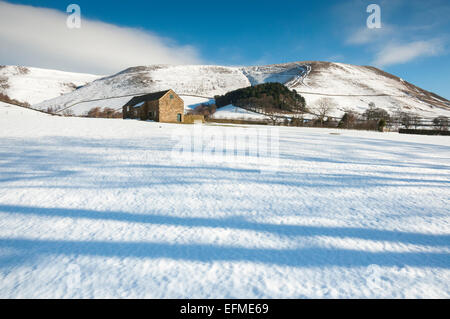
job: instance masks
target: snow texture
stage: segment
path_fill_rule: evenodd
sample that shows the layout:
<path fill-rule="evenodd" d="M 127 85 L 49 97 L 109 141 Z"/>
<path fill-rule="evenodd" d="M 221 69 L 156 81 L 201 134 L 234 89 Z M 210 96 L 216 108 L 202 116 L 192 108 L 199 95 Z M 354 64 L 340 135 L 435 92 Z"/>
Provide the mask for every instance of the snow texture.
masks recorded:
<path fill-rule="evenodd" d="M 75 73 L 52 70 L 27 67 L 9 66 L 2 66 L 0 69 L 0 92 L 19 102 L 26 103 L 33 105 L 74 91 L 77 87 L 85 85 L 99 78 L 99 76 L 87 74 Z"/>
<path fill-rule="evenodd" d="M 214 113 L 212 117 L 215 119 L 227 119 L 250 120 L 255 120 L 253 121 L 262 120 L 267 120 L 267 116 L 257 113 L 246 110 L 242 108 L 231 105 L 230 105 L 220 108 Z"/>
<path fill-rule="evenodd" d="M 400 134 L 280 127 L 280 163 L 277 171 L 264 173 L 245 163 L 209 163 L 172 158 L 172 150 L 177 141 L 172 139 L 174 131 L 182 129 L 187 136 L 198 127 L 126 120 L 52 117 L 44 114 L 0 104 L 0 298 L 355 298 L 450 298 L 450 223 L 448 207 L 450 203 L 450 139 L 446 137 L 410 136 Z M 258 127 L 213 125 L 206 128 L 233 134 L 242 134 Z"/>

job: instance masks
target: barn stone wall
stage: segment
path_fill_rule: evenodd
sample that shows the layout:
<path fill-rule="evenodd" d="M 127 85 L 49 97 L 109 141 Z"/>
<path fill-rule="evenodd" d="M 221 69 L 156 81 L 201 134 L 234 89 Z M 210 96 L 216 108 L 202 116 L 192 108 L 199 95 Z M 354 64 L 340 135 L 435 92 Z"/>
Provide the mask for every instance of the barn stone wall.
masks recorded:
<path fill-rule="evenodd" d="M 171 90 L 159 100 L 159 122 L 174 123 L 178 123 L 178 114 L 181 114 L 181 124 L 184 119 L 184 101 L 177 95 Z"/>
<path fill-rule="evenodd" d="M 147 101 L 142 107 L 141 115 L 141 119 L 144 120 L 148 120 L 159 121 L 159 105 L 158 101 Z M 151 115 L 150 112 L 151 112 L 153 113 L 153 117 L 149 116 Z"/>
<path fill-rule="evenodd" d="M 137 118 L 143 120 L 153 120 L 158 122 L 175 123 L 182 123 L 184 120 L 184 101 L 173 91 L 171 90 L 158 100 L 150 101 L 145 102 L 142 106 L 138 107 L 131 107 L 131 112 L 127 107 L 123 107 L 123 118 Z M 180 122 L 178 117 L 179 113 L 181 116 Z"/>

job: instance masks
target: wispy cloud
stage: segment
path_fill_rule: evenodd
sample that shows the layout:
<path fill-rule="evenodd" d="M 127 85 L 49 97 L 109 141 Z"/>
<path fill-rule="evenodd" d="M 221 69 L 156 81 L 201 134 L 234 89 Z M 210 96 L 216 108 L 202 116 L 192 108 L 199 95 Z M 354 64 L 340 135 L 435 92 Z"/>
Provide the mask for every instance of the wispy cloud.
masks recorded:
<path fill-rule="evenodd" d="M 346 31 L 345 44 L 353 46 L 359 46 L 371 60 L 371 64 L 381 67 L 411 62 L 420 58 L 444 55 L 448 52 L 447 47 L 450 36 L 448 32 L 448 13 L 450 13 L 450 6 L 447 1 L 440 0 L 420 1 L 416 0 L 380 1 L 381 10 L 382 28 L 376 29 L 369 29 L 365 24 L 366 17 L 365 8 L 369 2 L 364 0 L 351 0 L 337 7 L 338 12 L 345 17 L 343 21 Z"/>
<path fill-rule="evenodd" d="M 376 59 L 372 63 L 377 66 L 382 67 L 395 64 L 406 63 L 421 57 L 425 57 L 434 56 L 438 55 L 444 52 L 445 41 L 441 39 L 434 39 L 426 41 L 417 41 L 409 43 L 403 44 L 392 44 L 387 46 L 377 53 Z"/>
<path fill-rule="evenodd" d="M 370 29 L 366 27 L 360 28 L 350 34 L 346 40 L 347 44 L 357 45 L 368 44 L 376 42 L 382 40 L 391 35 L 395 33 L 395 28 L 392 26 L 384 24 L 382 28 L 376 29 Z"/>
<path fill-rule="evenodd" d="M 96 73 L 111 73 L 130 66 L 154 64 L 194 64 L 202 62 L 195 47 L 177 45 L 172 40 L 161 37 L 156 34 L 132 28 L 127 28 L 92 20 L 82 19 L 82 29 L 69 29 L 66 25 L 67 14 L 54 10 L 29 6 L 11 4 L 0 0 L 0 58 L 3 64 L 15 64 L 54 68 L 73 71 Z"/>

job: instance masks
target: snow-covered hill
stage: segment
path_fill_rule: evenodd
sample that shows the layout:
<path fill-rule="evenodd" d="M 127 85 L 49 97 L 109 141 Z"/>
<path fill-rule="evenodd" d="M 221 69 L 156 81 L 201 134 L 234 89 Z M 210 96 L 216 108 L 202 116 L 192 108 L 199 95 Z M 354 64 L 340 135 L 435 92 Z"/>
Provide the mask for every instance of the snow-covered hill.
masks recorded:
<path fill-rule="evenodd" d="M 155 65 L 130 68 L 114 75 L 97 80 L 82 88 L 64 96 L 32 106 L 39 109 L 46 109 L 50 107 L 59 110 L 69 108 L 73 110 L 75 114 L 80 115 L 94 107 L 103 107 L 120 108 L 135 95 L 159 91 L 171 88 L 183 97 L 187 105 L 193 105 L 203 102 L 207 102 L 215 95 L 251 85 L 249 81 L 240 68 L 211 66 L 177 66 Z"/>
<path fill-rule="evenodd" d="M 294 88 L 305 97 L 309 105 L 313 104 L 316 100 L 324 96 L 333 99 L 339 105 L 338 110 L 352 109 L 362 113 L 367 108 L 369 103 L 374 102 L 376 106 L 384 108 L 391 112 L 399 108 L 426 117 L 432 117 L 438 115 L 450 115 L 450 101 L 431 92 L 422 89 L 398 77 L 373 67 L 324 62 L 308 62 L 307 65 L 311 67 L 309 74 L 299 81 L 295 80 L 287 85 Z"/>
<path fill-rule="evenodd" d="M 195 104 L 236 89 L 265 82 L 280 82 L 304 95 L 310 107 L 318 98 L 329 97 L 339 105 L 334 113 L 339 114 L 344 110 L 351 109 L 361 112 L 365 110 L 371 102 L 392 112 L 400 108 L 413 112 L 425 117 L 433 117 L 437 115 L 450 115 L 450 101 L 415 86 L 395 76 L 372 67 L 359 66 L 337 63 L 310 61 L 265 66 L 243 67 L 203 66 L 178 66 L 160 65 L 133 67 L 111 76 L 102 78 L 68 94 L 34 105 L 37 109 L 46 109 L 50 107 L 59 110 L 70 109 L 76 114 L 81 115 L 93 107 L 109 107 L 117 109 L 121 107 L 134 95 L 158 91 L 171 88 L 190 101 L 187 103 Z"/>
<path fill-rule="evenodd" d="M 99 76 L 88 74 L 73 73 L 53 70 L 16 66 L 0 66 L 0 94 L 3 95 L 3 100 L 8 99 L 19 104 L 28 105 L 32 105 L 72 92 L 78 87 L 91 82 L 100 77 Z"/>

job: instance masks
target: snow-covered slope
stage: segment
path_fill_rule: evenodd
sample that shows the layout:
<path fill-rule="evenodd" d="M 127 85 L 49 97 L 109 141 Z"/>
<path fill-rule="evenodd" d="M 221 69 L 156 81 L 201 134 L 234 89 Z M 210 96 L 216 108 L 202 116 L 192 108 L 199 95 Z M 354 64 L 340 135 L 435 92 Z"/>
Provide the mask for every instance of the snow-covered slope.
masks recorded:
<path fill-rule="evenodd" d="M 24 107 L 8 104 L 9 103 L 0 102 L 0 117 L 5 118 L 12 121 L 16 121 L 22 119 L 20 118 L 28 117 L 32 118 L 41 117 L 46 117 L 51 116 L 51 115 Z"/>
<path fill-rule="evenodd" d="M 232 105 L 229 105 L 218 109 L 212 116 L 212 118 L 217 119 L 228 119 L 247 120 L 251 120 L 255 121 L 262 120 L 266 120 L 267 118 L 266 116 L 261 114 L 255 113 L 239 107 L 236 107 Z"/>
<path fill-rule="evenodd" d="M 47 116 L 41 119 L 0 116 L 0 298 L 291 298 L 450 298 L 450 138 L 443 136 L 419 136 L 360 131 L 278 127 L 214 125 L 200 126 L 117 120 Z M 174 155 L 174 151 L 185 136 L 197 136 L 203 134 L 198 147 L 185 149 L 191 157 Z M 261 149 L 266 137 L 275 133 L 279 136 L 279 162 Z M 258 153 L 242 152 L 229 140 L 251 141 L 259 134 Z M 261 171 L 258 161 L 269 163 L 268 170 Z M 216 145 L 213 161 L 211 145 Z"/>
<path fill-rule="evenodd" d="M 363 112 L 371 101 L 378 106 L 393 111 L 400 107 L 427 117 L 439 115 L 450 115 L 450 101 L 415 86 L 397 77 L 372 67 L 357 66 L 344 64 L 312 61 L 265 66 L 243 67 L 201 66 L 178 66 L 160 65 L 133 67 L 114 75 L 97 80 L 69 94 L 40 103 L 33 106 L 40 109 L 54 108 L 61 111 L 68 108 L 80 115 L 93 107 L 109 107 L 117 109 L 124 105 L 132 96 L 171 88 L 184 97 L 210 98 L 240 88 L 266 82 L 280 82 L 304 95 L 310 107 L 318 98 L 326 96 L 334 100 L 339 106 L 335 113 L 341 113 L 345 108 Z"/>
<path fill-rule="evenodd" d="M 35 68 L 16 66 L 0 66 L 0 93 L 11 100 L 15 100 L 16 104 L 31 105 L 63 95 L 72 92 L 78 87 L 91 82 L 100 77 L 95 75 L 75 73 Z"/>
<path fill-rule="evenodd" d="M 304 95 L 307 101 L 311 105 L 318 99 L 325 96 L 334 100 L 339 105 L 338 110 L 352 109 L 361 112 L 367 109 L 369 103 L 373 102 L 378 106 L 393 112 L 398 108 L 427 117 L 450 114 L 450 101 L 413 85 L 400 78 L 373 67 L 349 65 L 339 63 L 317 62 L 307 62 L 311 68 L 309 74 L 301 81 L 293 81 L 287 84 Z"/>
<path fill-rule="evenodd" d="M 66 108 L 71 108 L 75 114 L 80 115 L 94 107 L 103 107 L 120 108 L 135 95 L 159 91 L 171 88 L 184 98 L 188 98 L 188 103 L 196 104 L 208 101 L 217 94 L 223 94 L 231 90 L 249 86 L 249 81 L 239 68 L 210 66 L 177 66 L 156 65 L 144 67 L 133 67 L 112 76 L 100 79 L 72 93 L 33 106 L 40 109 L 52 108 L 62 110 Z"/>

